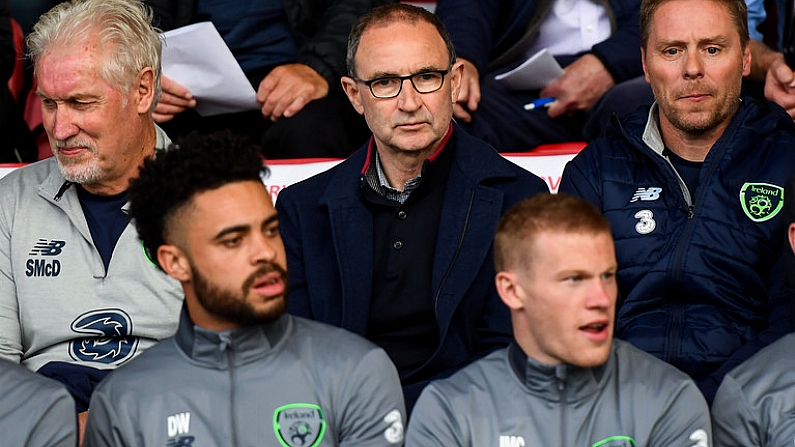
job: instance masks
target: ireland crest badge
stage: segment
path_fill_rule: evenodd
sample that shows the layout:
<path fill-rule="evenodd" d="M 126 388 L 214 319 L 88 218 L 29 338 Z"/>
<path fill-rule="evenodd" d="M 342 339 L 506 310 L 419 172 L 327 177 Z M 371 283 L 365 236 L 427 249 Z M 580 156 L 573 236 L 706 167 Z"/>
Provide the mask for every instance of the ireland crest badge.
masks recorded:
<path fill-rule="evenodd" d="M 274 429 L 277 437 L 283 447 L 315 447 L 319 445 L 322 439 L 326 429 L 326 422 L 324 418 L 322 410 L 319 406 L 312 404 L 295 403 L 277 408 L 274 413 Z"/>
<path fill-rule="evenodd" d="M 745 213 L 753 222 L 764 222 L 776 216 L 783 206 L 784 202 L 784 188 L 779 186 L 767 183 L 753 183 L 747 182 L 742 187 L 740 193 L 740 202 Z"/>

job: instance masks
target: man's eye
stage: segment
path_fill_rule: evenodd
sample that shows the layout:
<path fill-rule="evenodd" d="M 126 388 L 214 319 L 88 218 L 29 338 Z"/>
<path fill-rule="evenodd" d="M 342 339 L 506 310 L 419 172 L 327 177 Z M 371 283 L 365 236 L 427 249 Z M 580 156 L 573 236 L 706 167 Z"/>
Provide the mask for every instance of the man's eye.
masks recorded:
<path fill-rule="evenodd" d="M 672 56 L 678 54 L 678 49 L 674 48 L 670 48 L 665 50 L 665 54 L 668 55 Z"/>
<path fill-rule="evenodd" d="M 242 239 L 241 237 L 233 237 L 235 238 L 231 238 L 223 240 L 222 243 L 225 246 L 231 248 L 238 246 L 241 243 Z"/>
<path fill-rule="evenodd" d="M 373 81 L 373 85 L 380 87 L 387 87 L 395 83 L 395 79 L 393 78 L 380 78 L 382 79 L 377 79 Z"/>
<path fill-rule="evenodd" d="M 279 235 L 279 230 L 278 226 L 272 226 L 274 227 L 269 227 L 265 229 L 265 235 L 269 237 L 274 237 Z"/>
<path fill-rule="evenodd" d="M 709 54 L 717 54 L 719 51 L 720 50 L 716 47 L 710 47 L 706 49 Z"/>

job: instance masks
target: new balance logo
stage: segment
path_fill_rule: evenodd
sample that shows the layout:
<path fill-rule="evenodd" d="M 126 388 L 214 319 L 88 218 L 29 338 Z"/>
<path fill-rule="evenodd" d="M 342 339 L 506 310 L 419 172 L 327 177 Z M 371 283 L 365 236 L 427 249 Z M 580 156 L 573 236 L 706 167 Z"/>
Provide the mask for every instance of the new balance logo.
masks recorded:
<path fill-rule="evenodd" d="M 29 277 L 54 277 L 59 275 L 61 271 L 61 265 L 58 259 L 47 260 L 45 259 L 27 259 L 25 266 L 26 266 L 25 275 Z M 55 240 L 39 239 L 30 252 L 28 256 L 40 256 L 51 257 L 60 255 L 67 242 L 60 240 Z"/>
<path fill-rule="evenodd" d="M 190 436 L 181 436 L 183 437 L 169 439 L 165 447 L 192 447 L 196 437 Z"/>
<path fill-rule="evenodd" d="M 62 249 L 66 245 L 66 241 L 56 240 L 47 241 L 47 239 L 39 239 L 30 252 L 29 256 L 41 255 L 42 256 L 56 256 L 62 253 Z"/>
<path fill-rule="evenodd" d="M 639 200 L 642 201 L 654 201 L 659 199 L 662 188 L 658 187 L 651 187 L 647 188 L 639 187 L 634 194 L 629 203 L 633 203 Z"/>
<path fill-rule="evenodd" d="M 525 447 L 525 439 L 521 436 L 516 436 L 501 435 L 499 438 L 499 447 Z"/>

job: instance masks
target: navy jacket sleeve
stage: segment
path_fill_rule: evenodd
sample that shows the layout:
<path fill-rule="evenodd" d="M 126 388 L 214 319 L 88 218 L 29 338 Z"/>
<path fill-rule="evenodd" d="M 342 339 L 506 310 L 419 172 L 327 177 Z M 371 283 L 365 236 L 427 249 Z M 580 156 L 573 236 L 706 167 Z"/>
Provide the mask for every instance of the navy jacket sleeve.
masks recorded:
<path fill-rule="evenodd" d="M 769 282 L 768 321 L 768 327 L 733 353 L 709 379 L 699 384 L 701 389 L 708 401 L 712 402 L 724 376 L 733 369 L 762 349 L 785 335 L 793 331 L 793 304 L 792 299 L 786 287 L 786 259 L 790 250 L 789 244 L 784 242 L 780 253 L 771 271 Z"/>
<path fill-rule="evenodd" d="M 639 18 L 640 0 L 610 0 L 616 22 L 616 30 L 608 39 L 592 47 L 592 53 L 603 63 L 614 79 L 616 83 L 631 79 L 643 74 L 640 49 L 640 33 Z"/>
<path fill-rule="evenodd" d="M 599 178 L 599 175 L 592 172 L 582 172 L 587 168 L 587 164 L 581 162 L 585 154 L 576 155 L 573 160 L 567 163 L 564 169 L 559 187 L 559 192 L 567 194 L 584 199 L 592 204 L 602 211 L 601 189 L 598 184 L 593 184 L 590 179 L 593 178 Z M 594 162 L 589 166 L 597 166 Z"/>
<path fill-rule="evenodd" d="M 275 205 L 279 216 L 279 224 L 280 232 L 285 247 L 289 271 L 289 308 L 290 314 L 306 318 L 313 319 L 308 293 L 305 266 L 300 231 L 298 201 L 291 197 L 292 191 L 288 188 L 280 192 L 279 197 Z"/>
<path fill-rule="evenodd" d="M 480 73 L 485 73 L 493 46 L 493 35 L 497 27 L 498 15 L 500 0 L 438 0 L 435 12 L 447 29 L 455 46 L 457 56 L 472 62 L 477 68 Z"/>

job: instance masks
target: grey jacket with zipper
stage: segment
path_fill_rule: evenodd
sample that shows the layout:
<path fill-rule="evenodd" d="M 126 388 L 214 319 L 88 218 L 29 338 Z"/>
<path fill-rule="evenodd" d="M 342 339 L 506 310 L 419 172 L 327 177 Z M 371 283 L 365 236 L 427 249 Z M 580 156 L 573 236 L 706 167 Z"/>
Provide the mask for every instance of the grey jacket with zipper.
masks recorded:
<path fill-rule="evenodd" d="M 221 332 L 195 327 L 184 310 L 177 334 L 111 374 L 97 389 L 92 398 L 84 446 L 89 447 L 157 447 L 172 446 L 262 447 L 385 446 L 402 445 L 405 411 L 397 372 L 384 351 L 362 338 L 341 329 L 286 314 L 272 323 Z"/>
<path fill-rule="evenodd" d="M 406 447 L 455 446 L 497 446 L 501 447 L 546 446 L 607 447 L 706 447 L 710 446 L 711 430 L 708 408 L 704 399 L 692 380 L 678 370 L 620 340 L 613 340 L 610 356 L 604 365 L 593 368 L 579 368 L 568 365 L 544 365 L 526 357 L 515 343 L 472 364 L 449 378 L 431 383 L 423 392 L 412 414 L 406 440 Z"/>

